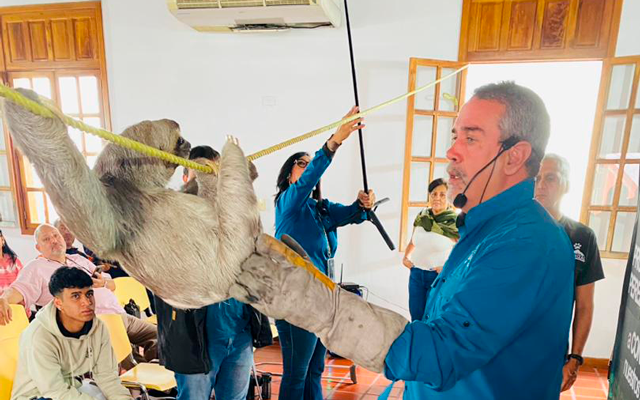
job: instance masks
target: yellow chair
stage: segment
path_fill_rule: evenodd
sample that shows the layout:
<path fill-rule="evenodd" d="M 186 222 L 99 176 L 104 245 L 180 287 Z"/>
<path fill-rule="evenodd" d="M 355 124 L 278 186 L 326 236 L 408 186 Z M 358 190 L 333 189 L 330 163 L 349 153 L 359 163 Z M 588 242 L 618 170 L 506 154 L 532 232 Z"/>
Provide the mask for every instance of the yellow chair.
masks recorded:
<path fill-rule="evenodd" d="M 174 373 L 157 364 L 149 363 L 138 363 L 135 367 L 121 375 L 120 378 L 125 386 L 130 387 L 139 388 L 146 394 L 148 389 L 152 389 L 160 391 L 167 391 L 177 386 Z M 116 314 L 102 314 L 97 316 L 106 324 L 109 331 L 112 345 L 118 362 L 122 361 L 133 351 L 121 316 Z"/>
<path fill-rule="evenodd" d="M 97 317 L 105 323 L 109 331 L 111 342 L 117 362 L 120 363 L 132 353 L 132 348 L 129 342 L 127 344 L 128 338 L 126 329 L 122 320 L 122 316 L 118 314 L 101 314 Z M 127 341 L 123 340 L 125 337 Z"/>
<path fill-rule="evenodd" d="M 0 327 L 0 400 L 10 400 L 12 388 L 16 371 L 19 353 L 19 342 L 21 333 L 29 324 L 24 307 L 20 305 L 11 305 L 12 313 L 12 321 L 8 324 Z"/>
<path fill-rule="evenodd" d="M 17 366 L 19 351 L 19 337 L 8 338 L 0 341 L 0 400 L 10 400 L 11 396 L 12 388 Z"/>
<path fill-rule="evenodd" d="M 21 305 L 13 304 L 10 305 L 12 312 L 12 320 L 10 324 L 4 325 L 0 325 L 0 340 L 19 337 L 23 330 L 28 326 L 29 322 L 24 307 Z"/>
<path fill-rule="evenodd" d="M 150 310 L 151 304 L 145 287 L 139 282 L 133 278 L 129 277 L 121 277 L 113 279 L 116 286 L 115 293 L 119 303 L 124 307 L 132 298 L 139 307 L 142 315 L 146 310 Z M 157 318 L 153 315 L 145 319 L 146 321 L 157 325 Z"/>

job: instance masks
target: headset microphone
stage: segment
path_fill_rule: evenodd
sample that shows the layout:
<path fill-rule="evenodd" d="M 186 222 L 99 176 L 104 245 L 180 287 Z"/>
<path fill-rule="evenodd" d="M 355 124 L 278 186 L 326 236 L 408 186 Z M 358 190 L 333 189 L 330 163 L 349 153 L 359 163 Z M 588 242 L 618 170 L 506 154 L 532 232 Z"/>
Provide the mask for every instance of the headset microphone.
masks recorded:
<path fill-rule="evenodd" d="M 465 206 L 468 200 L 466 192 L 470 186 L 479 175 L 481 173 L 487 168 L 496 162 L 496 161 L 501 155 L 512 147 L 520 141 L 513 135 L 502 142 L 501 148 L 497 155 L 488 163 L 475 174 L 466 186 L 462 193 L 458 194 L 453 201 L 453 205 L 457 208 L 461 209 Z M 485 186 L 485 191 L 491 177 L 493 173 L 493 168 L 491 174 Z M 484 197 L 484 190 L 483 195 Z"/>

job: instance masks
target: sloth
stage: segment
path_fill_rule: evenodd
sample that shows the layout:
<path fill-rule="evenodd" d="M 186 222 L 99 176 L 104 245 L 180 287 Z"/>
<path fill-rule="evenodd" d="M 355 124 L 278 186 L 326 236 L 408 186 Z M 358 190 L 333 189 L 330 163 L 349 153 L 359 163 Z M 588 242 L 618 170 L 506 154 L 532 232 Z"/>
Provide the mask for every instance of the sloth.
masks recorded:
<path fill-rule="evenodd" d="M 40 117 L 7 100 L 4 105 L 4 117 L 14 142 L 35 168 L 60 217 L 79 240 L 102 258 L 118 261 L 131 276 L 142 283 L 175 308 L 197 308 L 227 299 L 229 287 L 233 284 L 242 264 L 255 250 L 255 241 L 262 230 L 257 202 L 252 183 L 252 167 L 235 140 L 228 140 L 223 149 L 217 174 L 195 173 L 199 189 L 197 197 L 165 188 L 177 166 L 172 163 L 150 157 L 111 143 L 105 146 L 92 171 L 67 133 L 67 129 L 61 120 Z M 175 121 L 163 120 L 143 121 L 124 130 L 123 136 L 181 157 L 189 155 L 190 145 L 181 135 L 179 126 Z M 39 101 L 35 92 L 20 89 L 22 93 L 34 100 Z"/>

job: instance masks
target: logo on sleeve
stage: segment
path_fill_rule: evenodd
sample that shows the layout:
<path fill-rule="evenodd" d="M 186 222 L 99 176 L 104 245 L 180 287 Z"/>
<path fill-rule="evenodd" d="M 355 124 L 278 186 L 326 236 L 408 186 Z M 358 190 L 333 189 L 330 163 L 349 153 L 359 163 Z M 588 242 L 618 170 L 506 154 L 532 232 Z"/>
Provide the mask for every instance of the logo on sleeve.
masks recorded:
<path fill-rule="evenodd" d="M 581 250 L 582 244 L 578 243 L 574 243 L 573 247 L 574 247 L 575 260 L 577 261 L 584 262 L 582 263 L 586 262 L 586 259 L 584 253 L 581 252 Z"/>

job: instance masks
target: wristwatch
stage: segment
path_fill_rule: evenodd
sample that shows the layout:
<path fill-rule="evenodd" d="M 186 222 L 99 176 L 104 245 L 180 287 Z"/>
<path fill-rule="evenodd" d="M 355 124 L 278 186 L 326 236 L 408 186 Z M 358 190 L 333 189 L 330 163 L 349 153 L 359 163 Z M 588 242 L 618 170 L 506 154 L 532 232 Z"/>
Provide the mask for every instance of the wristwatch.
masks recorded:
<path fill-rule="evenodd" d="M 569 359 L 573 359 L 577 360 L 579 366 L 582 366 L 584 363 L 584 359 L 581 355 L 575 354 L 572 353 L 567 356 L 567 361 L 571 360 Z"/>

